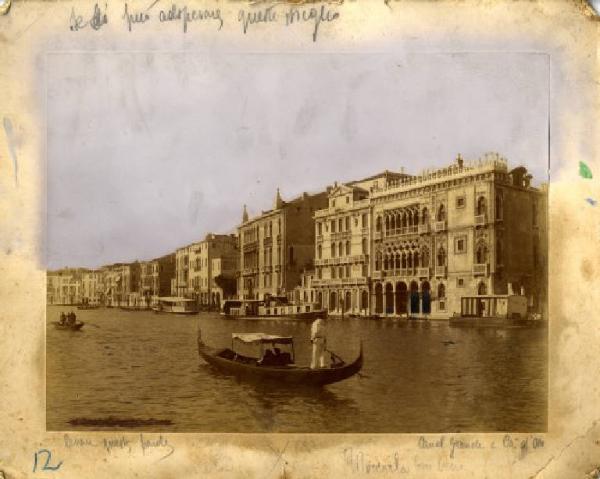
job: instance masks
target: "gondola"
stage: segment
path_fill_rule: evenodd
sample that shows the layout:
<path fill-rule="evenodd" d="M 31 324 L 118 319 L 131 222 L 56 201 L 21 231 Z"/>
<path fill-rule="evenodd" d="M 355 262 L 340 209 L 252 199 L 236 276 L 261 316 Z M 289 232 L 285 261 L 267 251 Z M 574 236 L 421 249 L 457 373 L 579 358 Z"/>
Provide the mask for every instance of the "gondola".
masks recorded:
<path fill-rule="evenodd" d="M 83 327 L 85 323 L 80 321 L 77 321 L 77 322 L 73 324 L 61 323 L 57 321 L 53 322 L 53 323 L 56 329 L 63 330 L 68 330 L 79 331 Z"/>
<path fill-rule="evenodd" d="M 293 338 L 288 336 L 277 336 L 260 333 L 233 333 L 232 338 L 232 347 L 219 349 L 208 346 L 202 341 L 200 330 L 198 330 L 198 350 L 200 355 L 208 364 L 222 372 L 235 375 L 247 380 L 274 382 L 280 385 L 291 385 L 320 387 L 347 379 L 356 374 L 361 370 L 363 363 L 363 354 L 361 341 L 359 355 L 353 362 L 348 364 L 331 352 L 333 362 L 330 367 L 312 369 L 307 366 L 298 366 L 294 364 L 293 347 Z M 283 361 L 278 364 L 275 361 L 267 364 L 264 352 L 265 348 L 276 348 L 276 346 L 286 346 L 291 347 L 291 353 L 282 353 Z M 238 353 L 234 345 L 236 342 L 249 346 L 260 347 L 261 353 L 252 355 Z"/>

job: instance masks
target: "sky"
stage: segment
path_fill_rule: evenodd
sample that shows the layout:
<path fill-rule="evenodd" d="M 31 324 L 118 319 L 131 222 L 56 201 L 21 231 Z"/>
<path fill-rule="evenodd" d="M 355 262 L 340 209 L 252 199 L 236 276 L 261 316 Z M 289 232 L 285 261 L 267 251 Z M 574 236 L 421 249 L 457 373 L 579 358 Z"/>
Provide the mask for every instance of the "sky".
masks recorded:
<path fill-rule="evenodd" d="M 306 192 L 321 192 L 327 185 L 366 177 L 386 169 L 417 174 L 423 169 L 449 165 L 459 152 L 468 161 L 493 150 L 508 159 L 509 167 L 524 165 L 532 172 L 535 185 L 548 179 L 548 56 L 539 54 L 509 53 L 315 54 L 210 54 L 186 52 L 58 53 L 47 56 L 47 268 L 94 267 L 115 262 L 152 259 L 203 238 L 208 233 L 234 232 L 246 203 L 250 216 L 272 208 L 277 187 L 286 201 Z"/>

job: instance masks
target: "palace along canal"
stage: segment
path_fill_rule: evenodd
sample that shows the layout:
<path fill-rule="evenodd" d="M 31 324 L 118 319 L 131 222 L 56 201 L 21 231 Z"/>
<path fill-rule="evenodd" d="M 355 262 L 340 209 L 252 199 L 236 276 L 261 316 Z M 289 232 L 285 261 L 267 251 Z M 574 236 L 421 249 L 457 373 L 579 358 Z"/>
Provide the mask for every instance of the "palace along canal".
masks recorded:
<path fill-rule="evenodd" d="M 128 420 L 124 429 L 188 432 L 393 432 L 545 431 L 547 414 L 547 329 L 484 330 L 452 328 L 444 321 L 327 319 L 328 347 L 349 362 L 358 355 L 359 339 L 363 340 L 365 359 L 363 374 L 318 390 L 288 389 L 249 383 L 216 372 L 200 359 L 197 350 L 197 326 L 201 327 L 203 340 L 210 346 L 230 346 L 232 332 L 258 332 L 291 335 L 295 338 L 297 362 L 302 365 L 310 360 L 310 322 L 226 320 L 213 313 L 185 316 L 106 309 L 75 311 L 78 319 L 86 323 L 81 332 L 56 330 L 50 322 L 58 320 L 61 311 L 69 312 L 69 307 L 49 306 L 47 316 L 47 430 L 117 429 L 111 418 Z M 161 421 L 160 425 L 144 422 L 152 419 Z"/>

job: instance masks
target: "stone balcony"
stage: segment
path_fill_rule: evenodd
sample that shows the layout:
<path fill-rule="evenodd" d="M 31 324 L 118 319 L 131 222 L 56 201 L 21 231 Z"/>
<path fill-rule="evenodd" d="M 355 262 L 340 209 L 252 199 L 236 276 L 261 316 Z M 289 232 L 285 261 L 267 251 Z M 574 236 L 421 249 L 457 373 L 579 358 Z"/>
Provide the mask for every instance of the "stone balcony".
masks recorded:
<path fill-rule="evenodd" d="M 387 230 L 385 232 L 385 237 L 389 237 L 409 235 L 419 234 L 419 228 L 416 224 L 412 226 L 403 227 Z"/>
<path fill-rule="evenodd" d="M 474 219 L 474 222 L 475 226 L 484 226 L 486 223 L 486 215 L 484 214 L 480 215 L 476 215 Z"/>
<path fill-rule="evenodd" d="M 338 265 L 343 264 L 360 263 L 368 261 L 368 255 L 355 255 L 351 256 L 348 256 L 332 258 L 324 258 L 315 260 L 315 265 L 319 266 Z"/>
<path fill-rule="evenodd" d="M 428 223 L 424 223 L 426 224 L 420 224 L 418 228 L 419 235 L 420 234 L 425 234 L 430 233 L 431 229 L 430 228 L 430 224 Z"/>
<path fill-rule="evenodd" d="M 473 266 L 472 271 L 474 276 L 485 276 L 489 274 L 489 264 L 487 263 L 483 263 L 481 264 L 473 264 Z"/>
<path fill-rule="evenodd" d="M 428 277 L 430 268 L 400 268 L 396 269 L 391 269 L 380 271 L 375 271 L 372 275 L 373 279 L 382 279 L 385 277 L 403 278 L 418 277 Z"/>
<path fill-rule="evenodd" d="M 345 239 L 351 237 L 352 233 L 352 232 L 348 230 L 349 231 L 335 232 L 330 234 L 330 239 L 332 240 L 336 240 Z"/>
<path fill-rule="evenodd" d="M 321 286 L 358 286 L 367 284 L 367 277 L 360 277 L 356 278 L 342 278 L 320 279 L 312 279 L 312 286 L 316 287 Z"/>
<path fill-rule="evenodd" d="M 430 274 L 430 268 L 428 267 L 419 267 L 421 268 L 417 268 L 417 272 L 416 276 L 417 276 L 420 278 L 429 278 Z"/>
<path fill-rule="evenodd" d="M 435 276 L 438 277 L 445 277 L 446 275 L 446 269 L 447 269 L 445 265 L 441 265 L 443 266 L 435 266 Z"/>
<path fill-rule="evenodd" d="M 446 221 L 444 220 L 442 221 L 436 221 L 435 224 L 435 231 L 437 232 L 441 232 L 446 230 Z"/>
<path fill-rule="evenodd" d="M 365 277 L 361 277 L 357 278 L 342 278 L 342 284 L 347 285 L 362 285 L 366 284 L 367 281 Z"/>

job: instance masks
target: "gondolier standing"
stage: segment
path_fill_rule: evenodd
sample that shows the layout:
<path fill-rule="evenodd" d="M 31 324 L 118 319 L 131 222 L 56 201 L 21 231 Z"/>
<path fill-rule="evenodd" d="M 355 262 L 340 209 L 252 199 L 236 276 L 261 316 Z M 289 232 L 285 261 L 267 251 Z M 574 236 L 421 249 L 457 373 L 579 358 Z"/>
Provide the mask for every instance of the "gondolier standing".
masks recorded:
<path fill-rule="evenodd" d="M 326 345 L 326 334 L 324 321 L 322 318 L 318 318 L 312 323 L 311 330 L 312 354 L 311 369 L 322 368 L 326 367 L 325 349 Z"/>

